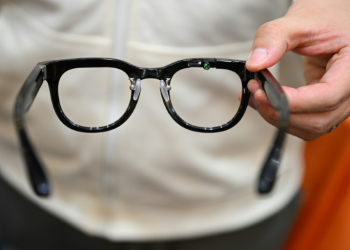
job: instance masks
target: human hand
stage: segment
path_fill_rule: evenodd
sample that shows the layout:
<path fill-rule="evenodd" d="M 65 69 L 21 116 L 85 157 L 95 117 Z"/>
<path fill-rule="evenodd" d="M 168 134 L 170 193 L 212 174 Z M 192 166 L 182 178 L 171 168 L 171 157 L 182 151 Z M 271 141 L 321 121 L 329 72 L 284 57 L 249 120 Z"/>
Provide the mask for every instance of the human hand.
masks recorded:
<path fill-rule="evenodd" d="M 290 50 L 305 56 L 304 68 L 307 85 L 299 88 L 283 87 L 289 102 L 290 112 L 290 120 L 288 132 L 305 140 L 312 140 L 330 131 L 350 115 L 350 0 L 297 0 L 290 8 L 285 16 L 262 25 L 257 31 L 252 48 L 252 52 L 249 57 L 246 64 L 247 69 L 254 72 L 274 65 L 280 60 L 284 53 Z M 265 120 L 274 125 L 278 124 L 278 116 L 274 109 L 270 106 L 267 98 L 257 81 L 251 80 L 248 85 L 251 95 L 250 105 L 258 111 Z"/>

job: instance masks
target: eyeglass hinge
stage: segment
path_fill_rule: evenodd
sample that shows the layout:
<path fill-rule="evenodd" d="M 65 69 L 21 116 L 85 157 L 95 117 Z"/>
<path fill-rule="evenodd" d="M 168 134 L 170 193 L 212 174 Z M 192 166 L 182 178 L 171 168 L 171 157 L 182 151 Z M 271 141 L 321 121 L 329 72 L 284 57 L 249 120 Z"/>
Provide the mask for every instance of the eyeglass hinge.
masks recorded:
<path fill-rule="evenodd" d="M 38 67 L 40 68 L 43 74 L 43 81 L 47 79 L 47 74 L 46 65 L 39 65 Z"/>
<path fill-rule="evenodd" d="M 247 81 L 251 79 L 259 80 L 258 79 L 258 73 L 256 72 L 251 72 L 245 68 L 244 80 Z"/>
<path fill-rule="evenodd" d="M 136 82 L 134 78 L 129 78 L 131 85 L 130 86 L 130 90 L 135 90 L 136 86 L 135 85 Z"/>
<path fill-rule="evenodd" d="M 170 84 L 171 78 L 166 78 L 165 84 L 166 82 L 166 88 L 167 90 L 171 90 L 171 85 Z"/>

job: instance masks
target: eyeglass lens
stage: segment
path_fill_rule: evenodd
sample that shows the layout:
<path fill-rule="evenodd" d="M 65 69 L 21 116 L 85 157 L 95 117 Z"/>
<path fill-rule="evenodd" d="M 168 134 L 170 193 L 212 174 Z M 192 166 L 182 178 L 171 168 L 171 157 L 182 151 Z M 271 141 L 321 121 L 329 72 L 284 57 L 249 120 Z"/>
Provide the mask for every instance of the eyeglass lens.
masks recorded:
<path fill-rule="evenodd" d="M 59 82 L 59 96 L 62 109 L 66 116 L 74 123 L 82 126 L 93 127 L 106 126 L 118 120 L 123 115 L 129 104 L 130 98 L 130 80 L 127 74 L 123 71 L 113 68 L 75 68 L 64 73 Z"/>
<path fill-rule="evenodd" d="M 124 113 L 128 106 L 130 99 L 130 80 L 126 73 L 118 69 L 112 68 L 78 68 L 67 71 L 63 74 L 59 83 L 59 96 L 62 109 L 66 116 L 74 123 L 82 126 L 91 127 L 106 126 L 118 120 Z M 188 68 L 181 70 L 174 74 L 170 82 L 171 88 L 170 93 L 171 101 L 176 112 L 186 122 L 199 127 L 211 127 L 220 126 L 230 121 L 236 115 L 240 102 L 237 97 L 242 88 L 242 84 L 240 78 L 236 73 L 229 70 L 206 67 L 204 68 Z M 110 107 L 119 107 L 114 109 Z"/>
<path fill-rule="evenodd" d="M 208 69 L 198 68 L 188 68 L 178 71 L 173 77 L 171 81 L 171 89 L 170 93 L 173 106 L 177 114 L 185 121 L 193 125 L 201 127 L 213 127 L 220 126 L 228 122 L 234 117 L 238 110 L 240 103 L 237 96 L 242 89 L 242 84 L 239 76 L 234 72 L 228 70 L 212 68 Z"/>

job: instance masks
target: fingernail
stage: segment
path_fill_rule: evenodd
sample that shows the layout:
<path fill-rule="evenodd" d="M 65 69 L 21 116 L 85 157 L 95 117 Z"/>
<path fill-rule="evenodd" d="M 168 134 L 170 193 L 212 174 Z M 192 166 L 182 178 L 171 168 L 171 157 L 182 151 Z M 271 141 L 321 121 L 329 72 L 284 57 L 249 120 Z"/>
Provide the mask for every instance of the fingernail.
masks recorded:
<path fill-rule="evenodd" d="M 239 101 L 241 101 L 242 97 L 242 92 L 240 92 L 238 96 Z"/>
<path fill-rule="evenodd" d="M 265 92 L 261 89 L 256 89 L 258 90 L 254 93 L 254 97 L 259 98 L 257 99 L 265 98 L 266 97 Z"/>
<path fill-rule="evenodd" d="M 255 92 L 254 97 L 256 99 L 258 100 L 256 101 L 266 104 L 270 104 L 270 103 L 265 93 L 262 89 L 259 89 Z"/>
<path fill-rule="evenodd" d="M 268 56 L 268 50 L 264 48 L 255 48 L 250 54 L 248 58 L 249 63 L 252 64 L 259 64 L 266 60 Z"/>
<path fill-rule="evenodd" d="M 257 91 L 261 88 L 260 87 L 259 83 L 254 80 L 250 81 L 248 84 L 248 88 L 250 92 L 254 95 L 256 91 Z"/>

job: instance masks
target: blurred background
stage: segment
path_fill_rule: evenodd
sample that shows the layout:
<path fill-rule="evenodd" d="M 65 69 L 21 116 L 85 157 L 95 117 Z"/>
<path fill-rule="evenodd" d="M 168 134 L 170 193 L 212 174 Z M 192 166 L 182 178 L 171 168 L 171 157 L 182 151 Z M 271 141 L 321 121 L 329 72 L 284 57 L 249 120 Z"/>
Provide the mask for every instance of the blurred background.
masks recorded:
<path fill-rule="evenodd" d="M 255 192 L 256 179 L 276 130 L 250 108 L 237 126 L 226 132 L 214 134 L 202 134 L 186 130 L 174 122 L 164 107 L 159 90 L 159 82 L 154 79 L 143 80 L 139 103 L 130 119 L 121 127 L 109 132 L 97 134 L 78 133 L 64 126 L 57 118 L 52 107 L 47 83 L 44 82 L 26 118 L 29 135 L 46 168 L 53 190 L 53 195 L 46 199 L 36 197 L 29 186 L 13 124 L 12 113 L 16 95 L 28 75 L 38 62 L 60 59 L 88 57 L 103 57 L 120 59 L 141 67 L 161 67 L 185 58 L 207 57 L 245 60 L 248 56 L 255 32 L 264 23 L 283 16 L 292 2 L 287 0 L 242 0 L 214 2 L 207 0 L 195 1 L 117 0 L 92 1 L 18 0 L 14 1 L 0 1 L 0 240 L 0 250 L 45 249 L 111 249 L 117 247 L 124 249 L 256 249 L 268 249 L 350 249 L 350 241 L 345 237 L 348 230 L 348 171 L 347 136 L 350 124 L 347 120 L 333 132 L 314 141 L 306 143 L 292 136 L 288 137 L 276 187 L 271 195 L 261 197 Z M 105 125 L 117 119 L 126 109 L 130 96 L 130 81 L 126 75 L 115 69 L 81 69 L 67 72 L 60 81 L 60 99 L 63 110 L 71 120 L 91 126 Z M 172 80 L 171 98 L 178 114 L 188 122 L 204 126 L 220 125 L 233 117 L 239 104 L 240 80 L 234 73 L 200 69 L 180 72 Z M 270 69 L 281 84 L 296 87 L 303 85 L 302 58 L 292 53 L 287 53 L 279 64 Z"/>

